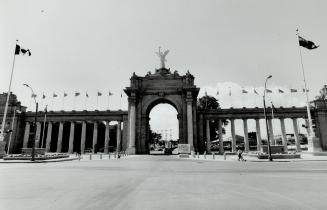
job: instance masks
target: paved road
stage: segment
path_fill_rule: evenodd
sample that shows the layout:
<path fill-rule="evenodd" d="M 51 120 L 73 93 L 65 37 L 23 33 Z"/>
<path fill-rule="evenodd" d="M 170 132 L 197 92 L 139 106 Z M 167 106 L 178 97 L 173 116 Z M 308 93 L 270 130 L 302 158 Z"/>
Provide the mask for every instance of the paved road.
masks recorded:
<path fill-rule="evenodd" d="M 327 161 L 289 162 L 248 162 L 224 161 L 183 160 L 168 156 L 130 156 L 117 160 L 104 160 L 80 161 L 34 164 L 0 164 L 0 209 L 6 210 L 69 209 L 163 209 L 313 209 L 325 209 L 327 194 Z"/>

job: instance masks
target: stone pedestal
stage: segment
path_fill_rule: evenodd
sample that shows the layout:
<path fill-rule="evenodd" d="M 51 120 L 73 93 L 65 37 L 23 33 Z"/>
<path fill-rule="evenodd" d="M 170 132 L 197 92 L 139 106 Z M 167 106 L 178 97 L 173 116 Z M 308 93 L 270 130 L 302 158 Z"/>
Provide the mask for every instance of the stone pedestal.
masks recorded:
<path fill-rule="evenodd" d="M 308 152 L 322 152 L 322 150 L 320 144 L 320 139 L 316 137 L 308 137 Z"/>

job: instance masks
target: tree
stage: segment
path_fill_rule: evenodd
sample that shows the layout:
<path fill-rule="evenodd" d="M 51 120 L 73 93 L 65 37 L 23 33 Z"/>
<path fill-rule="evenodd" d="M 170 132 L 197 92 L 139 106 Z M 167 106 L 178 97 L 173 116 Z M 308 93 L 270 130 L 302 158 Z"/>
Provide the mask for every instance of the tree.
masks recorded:
<path fill-rule="evenodd" d="M 198 109 L 208 110 L 209 109 L 219 109 L 220 107 L 220 105 L 218 101 L 215 97 L 211 96 L 210 96 L 206 94 L 206 95 L 198 99 L 197 104 Z M 211 120 L 209 121 L 210 133 L 210 140 L 218 139 L 219 137 L 219 131 L 218 127 L 219 123 L 218 120 Z M 228 125 L 228 121 L 225 119 L 222 120 L 223 125 L 224 126 Z M 225 129 L 223 126 L 222 130 L 223 134 L 225 134 Z"/>
<path fill-rule="evenodd" d="M 152 144 L 158 144 L 162 137 L 163 136 L 159 133 L 157 133 L 153 131 L 150 129 L 150 136 L 149 143 Z"/>

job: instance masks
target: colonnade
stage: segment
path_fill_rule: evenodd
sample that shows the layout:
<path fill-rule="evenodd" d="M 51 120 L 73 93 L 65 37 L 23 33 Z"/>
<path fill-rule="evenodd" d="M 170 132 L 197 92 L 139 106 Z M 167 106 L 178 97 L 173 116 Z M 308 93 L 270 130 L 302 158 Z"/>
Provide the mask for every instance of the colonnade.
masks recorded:
<path fill-rule="evenodd" d="M 291 118 L 293 126 L 295 145 L 296 151 L 301 151 L 300 142 L 300 138 L 298 130 L 298 121 L 297 123 L 298 118 Z M 282 144 L 286 153 L 288 150 L 287 145 L 287 141 L 285 123 L 285 118 L 274 118 L 280 121 L 281 134 Z M 242 121 L 243 121 L 244 143 L 244 151 L 249 153 L 250 149 L 248 135 L 248 118 L 243 118 Z M 261 151 L 262 143 L 261 130 L 259 118 L 255 118 L 256 136 L 257 147 L 257 151 Z M 235 121 L 237 119 L 230 119 L 231 137 L 231 146 L 232 152 L 236 152 L 237 148 L 236 147 Z M 206 140 L 207 152 L 211 152 L 210 126 L 209 125 L 210 120 L 207 119 L 205 123 Z M 272 119 L 270 118 L 268 121 L 268 127 L 270 143 L 272 145 L 276 145 L 276 140 L 274 134 Z M 223 136 L 222 131 L 223 123 L 223 119 L 218 119 L 219 141 L 223 143 Z M 223 154 L 224 150 L 223 144 L 219 144 L 219 153 Z"/>
<path fill-rule="evenodd" d="M 82 154 L 85 152 L 86 136 L 86 129 L 87 121 L 82 121 L 81 123 L 82 125 L 80 143 L 80 149 L 74 148 L 75 126 L 76 122 L 72 121 L 70 125 L 68 149 L 68 153 L 73 153 L 74 149 L 79 150 Z M 46 136 L 42 137 L 45 139 L 45 146 L 46 152 L 50 152 L 51 143 L 52 139 L 53 124 L 57 122 L 47 121 L 47 129 Z M 58 153 L 62 152 L 64 125 L 64 120 L 59 123 L 58 135 L 57 139 L 56 152 Z M 110 127 L 109 125 L 110 121 L 105 121 L 104 149 L 104 153 L 107 154 L 109 153 L 110 131 Z M 98 141 L 98 126 L 99 122 L 94 120 L 93 125 L 92 150 L 95 154 Z M 117 143 L 117 151 L 120 151 L 122 144 L 122 132 L 121 121 L 117 121 L 117 133 L 116 137 Z M 23 148 L 27 148 L 30 134 L 31 126 L 31 122 L 26 122 L 24 136 L 23 144 Z M 36 122 L 36 131 L 35 148 L 40 148 L 41 137 L 41 133 L 42 127 L 40 122 Z"/>

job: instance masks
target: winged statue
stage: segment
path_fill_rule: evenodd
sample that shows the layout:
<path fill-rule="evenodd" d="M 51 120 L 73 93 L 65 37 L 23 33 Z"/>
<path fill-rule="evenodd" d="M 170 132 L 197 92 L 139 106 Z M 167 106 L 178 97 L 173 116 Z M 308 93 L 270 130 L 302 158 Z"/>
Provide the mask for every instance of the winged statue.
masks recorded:
<path fill-rule="evenodd" d="M 166 57 L 169 52 L 169 50 L 167 50 L 163 52 L 161 51 L 161 47 L 159 47 L 159 52 L 156 52 L 156 53 L 160 59 L 161 63 L 161 68 L 164 69 L 165 67 L 165 62 L 167 61 L 165 57 Z"/>

